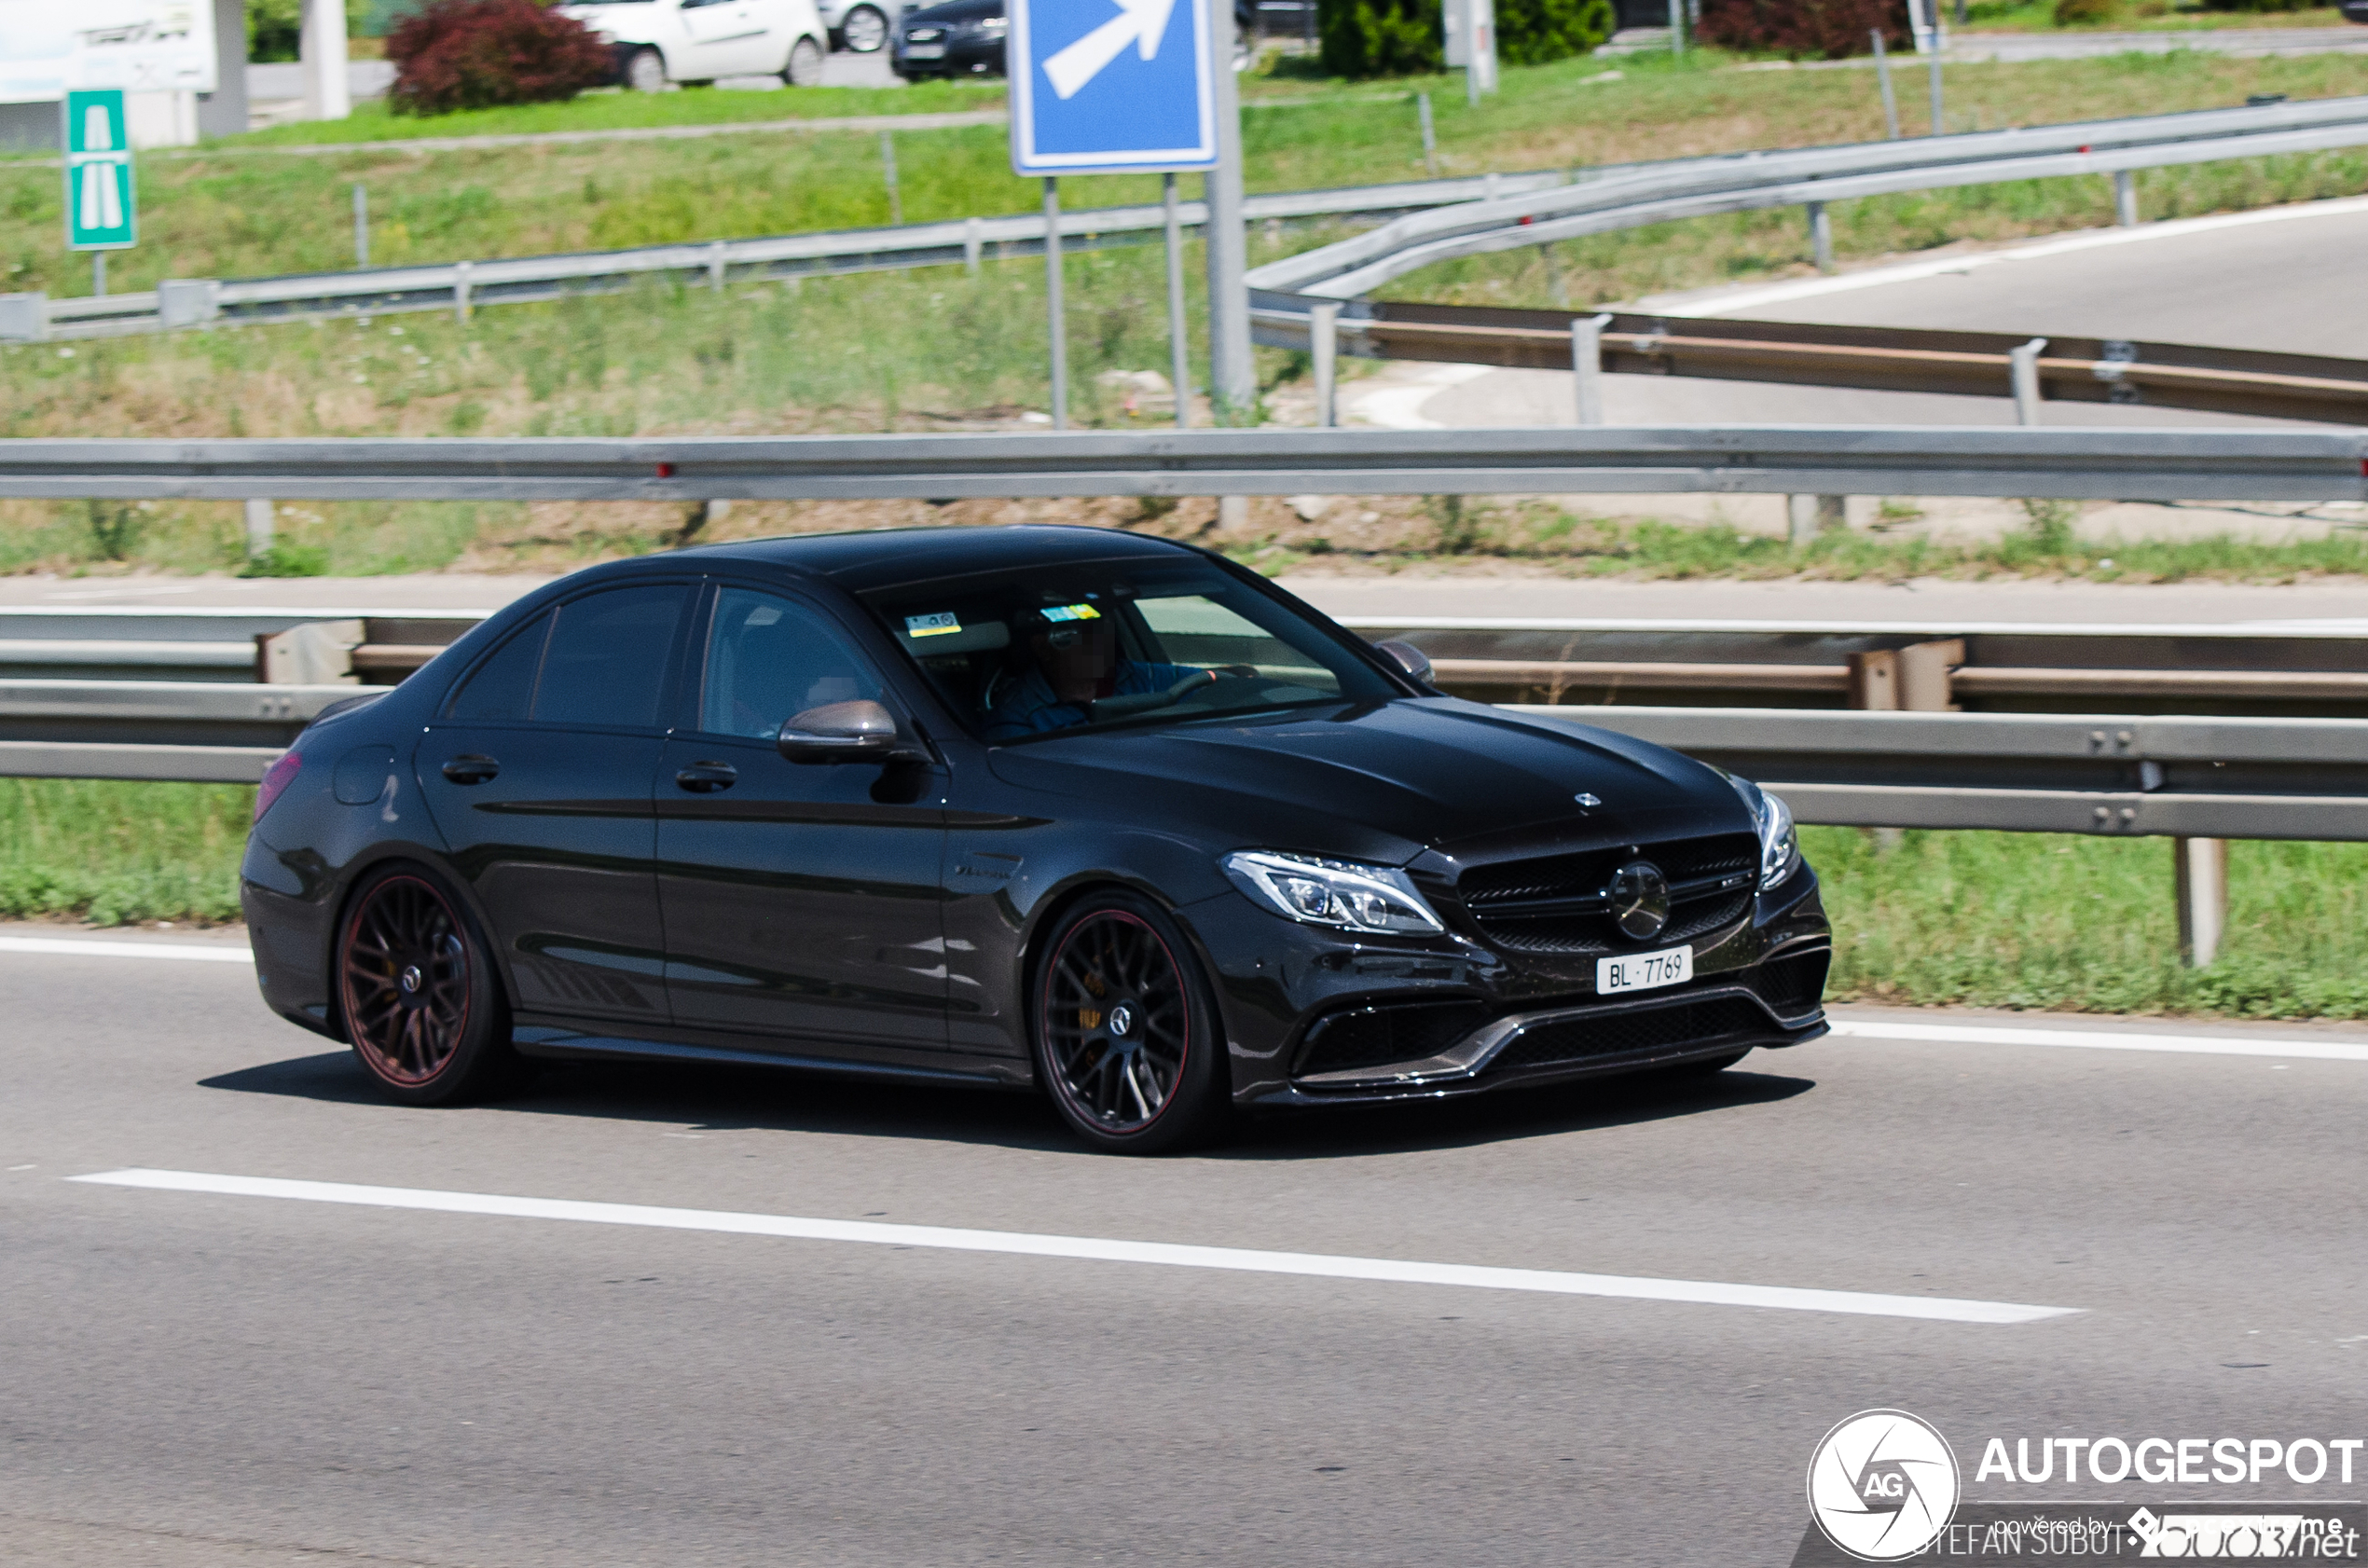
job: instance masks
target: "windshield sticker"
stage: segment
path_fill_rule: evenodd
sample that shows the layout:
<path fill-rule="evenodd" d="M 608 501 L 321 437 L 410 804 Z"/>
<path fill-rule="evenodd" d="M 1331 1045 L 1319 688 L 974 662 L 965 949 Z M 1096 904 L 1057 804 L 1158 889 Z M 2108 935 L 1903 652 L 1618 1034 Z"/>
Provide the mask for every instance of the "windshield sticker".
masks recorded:
<path fill-rule="evenodd" d="M 1090 604 L 1081 603 L 1049 608 L 1043 612 L 1044 620 L 1055 623 L 1087 621 L 1100 618 L 1099 612 Z"/>
<path fill-rule="evenodd" d="M 907 638 L 917 639 L 932 636 L 957 633 L 962 629 L 957 615 L 952 612 L 943 612 L 934 614 L 905 617 L 905 627 Z"/>

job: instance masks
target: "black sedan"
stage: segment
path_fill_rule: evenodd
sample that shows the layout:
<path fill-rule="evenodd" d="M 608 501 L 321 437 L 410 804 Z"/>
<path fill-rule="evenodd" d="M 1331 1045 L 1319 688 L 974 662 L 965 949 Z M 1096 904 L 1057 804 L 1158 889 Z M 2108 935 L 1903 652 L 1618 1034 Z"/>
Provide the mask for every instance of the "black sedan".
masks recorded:
<path fill-rule="evenodd" d="M 897 24 L 890 40 L 889 63 L 894 74 L 906 80 L 981 75 L 1002 76 L 1007 71 L 1005 44 L 1008 29 L 1005 0 L 948 0 L 942 4 L 908 12 Z M 1252 0 L 1234 0 L 1234 19 L 1240 39 L 1255 36 L 1256 14 Z"/>
<path fill-rule="evenodd" d="M 1368 644 L 1256 575 L 1190 546 L 1100 530 L 1030 527 L 825 535 L 695 549 L 589 569 L 529 596 L 477 627 L 397 688 L 324 715 L 268 772 L 241 873 L 264 997 L 286 1019 L 345 1042 L 386 1094 L 424 1106 L 497 1093 L 541 1059 L 650 1057 L 819 1067 L 933 1082 L 1038 1086 L 1091 1144 L 1145 1153 L 1208 1139 L 1240 1108 L 1432 1097 L 1639 1069 L 1702 1071 L 1819 1035 L 1831 934 L 1783 804 L 1747 782 L 1650 744 L 1439 695 L 1414 648 Z"/>

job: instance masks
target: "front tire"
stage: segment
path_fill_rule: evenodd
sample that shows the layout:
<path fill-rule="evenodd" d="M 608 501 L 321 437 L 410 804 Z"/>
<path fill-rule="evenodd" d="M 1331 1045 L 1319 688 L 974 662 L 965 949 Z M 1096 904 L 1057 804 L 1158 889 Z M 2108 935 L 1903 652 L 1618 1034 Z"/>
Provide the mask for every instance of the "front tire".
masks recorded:
<path fill-rule="evenodd" d="M 793 45 L 781 75 L 786 84 L 793 88 L 809 88 L 820 85 L 824 69 L 824 54 L 820 46 L 810 36 L 800 36 Z"/>
<path fill-rule="evenodd" d="M 448 1105 L 489 1096 L 521 1082 L 530 1070 L 510 1044 L 510 1015 L 490 956 L 459 900 L 440 879 L 420 868 L 396 865 L 370 874 L 355 893 L 339 930 L 336 958 L 340 1007 L 354 1055 L 382 1093 L 414 1107 Z"/>
<path fill-rule="evenodd" d="M 1104 1151 L 1144 1155 L 1175 1152 L 1209 1141 L 1222 1132 L 1230 1117 L 1229 1074 L 1212 995 L 1191 950 L 1172 920 L 1145 900 L 1121 891 L 1089 898 L 1062 917 L 1040 947 L 1032 986 L 1031 1034 L 1039 1080 L 1069 1126 L 1090 1145 Z"/>
<path fill-rule="evenodd" d="M 626 62 L 624 72 L 624 84 L 629 90 L 647 93 L 663 91 L 668 81 L 663 56 L 655 48 L 644 48 L 636 51 Z"/>
<path fill-rule="evenodd" d="M 885 14 L 874 6 L 860 5 L 848 11 L 842 23 L 841 35 L 847 49 L 853 53 L 867 54 L 878 51 L 887 43 L 888 25 Z"/>

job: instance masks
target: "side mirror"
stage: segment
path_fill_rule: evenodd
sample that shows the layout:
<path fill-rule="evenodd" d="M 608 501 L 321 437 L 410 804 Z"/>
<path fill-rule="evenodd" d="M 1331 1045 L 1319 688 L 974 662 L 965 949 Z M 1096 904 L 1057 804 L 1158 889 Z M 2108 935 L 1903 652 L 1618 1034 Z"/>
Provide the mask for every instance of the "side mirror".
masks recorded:
<path fill-rule="evenodd" d="M 1414 645 L 1400 640 L 1387 640 L 1375 644 L 1376 650 L 1409 677 L 1425 685 L 1433 683 L 1434 676 L 1432 665 L 1425 654 Z"/>
<path fill-rule="evenodd" d="M 878 701 L 856 700 L 829 704 L 801 712 L 785 722 L 777 736 L 777 749 L 784 759 L 796 763 L 872 763 L 926 760 L 925 750 L 902 739 L 894 717 Z"/>

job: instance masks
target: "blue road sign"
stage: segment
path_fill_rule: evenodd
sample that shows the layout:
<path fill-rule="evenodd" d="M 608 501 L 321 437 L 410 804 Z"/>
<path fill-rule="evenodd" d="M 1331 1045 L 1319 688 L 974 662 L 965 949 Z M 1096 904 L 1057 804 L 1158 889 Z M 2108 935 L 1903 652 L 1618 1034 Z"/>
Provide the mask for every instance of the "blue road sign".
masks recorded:
<path fill-rule="evenodd" d="M 1216 163 L 1215 94 L 1205 7 L 1230 0 L 1009 0 L 1012 166 L 1022 175 L 1207 169 Z"/>

